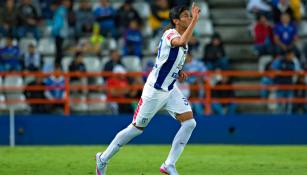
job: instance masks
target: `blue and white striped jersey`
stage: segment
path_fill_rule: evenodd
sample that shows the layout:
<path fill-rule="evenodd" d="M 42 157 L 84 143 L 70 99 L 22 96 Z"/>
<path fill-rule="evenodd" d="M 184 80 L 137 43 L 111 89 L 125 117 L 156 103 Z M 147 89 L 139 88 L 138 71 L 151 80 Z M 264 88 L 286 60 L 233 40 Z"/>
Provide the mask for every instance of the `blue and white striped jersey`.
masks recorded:
<path fill-rule="evenodd" d="M 188 49 L 188 46 L 182 47 L 172 47 L 171 44 L 171 40 L 177 37 L 178 37 L 182 36 L 174 29 L 170 29 L 166 31 L 165 32 L 162 37 L 159 44 L 158 54 L 157 55 L 155 64 L 147 79 L 147 83 L 156 89 L 162 90 L 164 91 L 168 91 L 172 90 L 178 76 L 179 71 L 183 68 L 183 67 Z"/>

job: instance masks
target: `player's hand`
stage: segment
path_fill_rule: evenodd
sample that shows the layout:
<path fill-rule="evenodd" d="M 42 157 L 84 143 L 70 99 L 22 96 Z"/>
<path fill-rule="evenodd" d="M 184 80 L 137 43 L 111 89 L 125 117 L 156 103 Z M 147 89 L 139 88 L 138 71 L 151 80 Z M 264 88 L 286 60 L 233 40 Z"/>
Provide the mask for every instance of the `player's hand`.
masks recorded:
<path fill-rule="evenodd" d="M 183 71 L 180 71 L 179 74 L 178 79 L 179 81 L 183 81 L 187 79 L 188 76 L 186 75 L 188 74 Z"/>
<path fill-rule="evenodd" d="M 198 20 L 198 19 L 200 15 L 201 10 L 200 9 L 198 6 L 197 7 L 193 1 L 192 8 L 192 18 L 196 20 Z"/>

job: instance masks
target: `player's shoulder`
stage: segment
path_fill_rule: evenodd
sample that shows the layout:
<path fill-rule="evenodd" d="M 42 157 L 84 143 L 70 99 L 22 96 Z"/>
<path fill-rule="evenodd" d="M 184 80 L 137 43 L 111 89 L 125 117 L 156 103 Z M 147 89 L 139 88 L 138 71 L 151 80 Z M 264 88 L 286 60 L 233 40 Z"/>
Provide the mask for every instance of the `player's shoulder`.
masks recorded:
<path fill-rule="evenodd" d="M 172 28 L 173 29 L 169 29 L 164 32 L 163 37 L 165 39 L 169 40 L 174 36 L 180 35 L 179 34 L 176 30 Z"/>
<path fill-rule="evenodd" d="M 179 33 L 173 28 L 169 29 L 167 29 L 164 33 L 164 35 L 177 34 Z"/>

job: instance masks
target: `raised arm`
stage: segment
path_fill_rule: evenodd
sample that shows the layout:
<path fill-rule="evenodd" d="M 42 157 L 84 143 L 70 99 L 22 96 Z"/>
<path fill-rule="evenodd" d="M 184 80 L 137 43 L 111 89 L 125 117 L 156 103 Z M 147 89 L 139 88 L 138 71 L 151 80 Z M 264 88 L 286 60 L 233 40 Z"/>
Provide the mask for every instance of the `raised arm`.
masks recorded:
<path fill-rule="evenodd" d="M 171 41 L 171 45 L 175 47 L 181 46 L 185 46 L 189 41 L 190 40 L 193 33 L 193 31 L 196 25 L 200 15 L 200 8 L 193 3 L 192 8 L 192 19 L 190 24 L 181 37 L 175 38 Z"/>

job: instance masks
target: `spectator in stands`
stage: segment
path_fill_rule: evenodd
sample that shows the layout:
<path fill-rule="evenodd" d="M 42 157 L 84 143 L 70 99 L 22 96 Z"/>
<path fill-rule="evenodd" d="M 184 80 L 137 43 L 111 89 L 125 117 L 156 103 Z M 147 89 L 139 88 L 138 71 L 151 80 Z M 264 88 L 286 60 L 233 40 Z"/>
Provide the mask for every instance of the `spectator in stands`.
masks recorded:
<path fill-rule="evenodd" d="M 35 45 L 32 43 L 28 45 L 28 50 L 27 52 L 23 54 L 23 66 L 24 70 L 31 71 L 37 71 L 41 70 L 42 62 L 40 53 L 37 51 L 36 50 Z"/>
<path fill-rule="evenodd" d="M 64 99 L 65 93 L 65 89 L 64 91 L 65 85 L 65 80 L 63 76 L 62 75 L 62 70 L 61 65 L 56 63 L 55 66 L 55 68 L 54 75 L 53 75 L 49 77 L 45 80 L 45 85 L 47 86 L 47 90 L 45 92 L 45 96 L 50 100 L 60 100 Z M 54 108 L 62 108 L 63 106 L 63 104 L 57 104 L 52 107 Z"/>
<path fill-rule="evenodd" d="M 290 5 L 289 0 L 279 0 L 275 6 L 273 4 L 273 10 L 272 8 L 273 13 L 273 17 L 274 23 L 278 23 L 282 22 L 281 16 L 286 13 L 290 15 L 290 19 L 293 20 L 294 20 L 294 13 Z"/>
<path fill-rule="evenodd" d="M 203 90 L 202 86 L 204 82 L 203 75 L 198 76 L 194 76 L 190 75 L 186 81 L 190 84 L 188 85 L 196 86 L 200 89 L 191 89 L 190 92 L 190 98 L 203 98 L 204 93 Z M 196 59 L 193 59 L 193 56 L 191 52 L 189 52 L 186 57 L 186 62 L 184 66 L 183 70 L 187 72 L 203 72 L 207 71 L 207 69 L 204 64 L 200 61 Z M 203 115 L 203 111 L 204 111 L 202 103 L 192 103 L 192 108 L 194 112 L 197 116 Z"/>
<path fill-rule="evenodd" d="M 121 7 L 117 10 L 115 20 L 117 29 L 119 33 L 123 33 L 129 28 L 130 22 L 136 20 L 139 25 L 142 26 L 142 20 L 139 14 L 136 10 L 132 5 L 134 1 L 135 0 L 125 0 L 125 1 Z"/>
<path fill-rule="evenodd" d="M 273 54 L 273 31 L 272 27 L 264 14 L 261 14 L 257 16 L 257 21 L 253 29 L 254 42 L 254 46 L 257 52 L 258 57 L 259 56 L 266 55 L 270 54 L 269 55 Z"/>
<path fill-rule="evenodd" d="M 295 56 L 294 51 L 290 49 L 288 49 L 283 57 L 279 59 L 275 59 L 273 63 L 272 64 L 272 69 L 274 70 L 283 72 L 284 71 L 298 71 L 302 68 L 300 68 L 300 64 Z M 292 85 L 294 84 L 293 80 L 293 76 L 278 76 L 274 78 L 274 84 L 281 85 Z M 291 114 L 292 110 L 292 106 L 291 102 L 287 102 L 282 104 L 278 105 L 278 112 L 283 112 L 289 114 Z M 293 90 L 278 90 L 277 93 L 277 97 L 280 98 L 292 99 L 293 97 Z"/>
<path fill-rule="evenodd" d="M 51 21 L 53 17 L 54 13 L 53 8 L 52 10 L 54 3 L 53 5 L 54 0 L 38 0 L 40 1 L 40 5 L 42 12 L 42 17 L 43 19 Z"/>
<path fill-rule="evenodd" d="M 195 58 L 193 58 L 193 56 L 192 52 L 188 52 L 186 56 L 185 64 L 183 69 L 185 70 L 183 71 L 192 72 L 203 72 L 207 71 L 207 69 L 205 65 L 199 60 Z M 198 77 L 196 76 L 191 76 L 193 75 L 189 76 L 187 80 L 189 83 L 193 83 L 197 81 Z"/>
<path fill-rule="evenodd" d="M 138 77 L 132 77 L 134 78 L 130 81 L 129 85 L 137 87 L 135 86 L 141 87 L 140 89 L 131 89 L 128 94 L 127 97 L 128 98 L 138 99 L 141 98 L 142 92 L 142 88 L 144 86 L 144 82 L 142 78 L 143 77 L 136 76 Z M 138 103 L 136 102 L 134 102 L 131 104 L 132 112 L 136 110 Z"/>
<path fill-rule="evenodd" d="M 284 52 L 289 49 L 290 49 L 294 50 L 297 57 L 300 57 L 300 53 L 296 46 L 296 44 L 299 38 L 298 36 L 297 25 L 296 27 L 295 23 L 291 22 L 290 15 L 286 13 L 283 13 L 281 17 L 281 22 L 275 25 L 274 30 L 274 39 L 276 46 L 276 51 L 279 55 L 280 54 Z"/>
<path fill-rule="evenodd" d="M 150 8 L 151 6 L 151 14 L 149 17 L 149 23 L 153 31 L 153 35 L 156 36 L 169 22 L 169 5 L 167 0 L 154 0 L 156 1 L 151 1 Z"/>
<path fill-rule="evenodd" d="M 120 65 L 116 65 L 112 71 L 117 74 L 115 74 L 107 79 L 106 83 L 109 89 L 108 90 L 107 94 L 108 98 L 123 98 L 128 96 L 129 94 L 129 89 L 127 88 L 129 85 L 128 79 L 125 77 L 126 71 L 124 67 Z M 132 113 L 133 111 L 130 105 L 119 103 L 110 103 L 113 113 Z"/>
<path fill-rule="evenodd" d="M 196 38 L 198 37 L 197 34 L 193 33 L 193 34 L 188 44 L 189 52 L 194 53 L 194 52 L 198 52 L 198 51 L 200 44 L 199 40 Z"/>
<path fill-rule="evenodd" d="M 101 47 L 103 44 L 105 40 L 105 39 L 101 34 L 100 30 L 100 26 L 98 24 L 94 24 L 92 34 L 90 37 L 90 42 L 89 42 L 92 53 L 94 53 L 98 55 L 102 54 L 101 53 Z"/>
<path fill-rule="evenodd" d="M 307 42 L 303 42 L 301 43 L 302 45 L 302 56 L 300 61 L 302 65 L 302 68 L 305 69 L 305 64 L 306 66 L 306 71 L 307 69 Z"/>
<path fill-rule="evenodd" d="M 5 6 L 0 7 L 0 36 L 6 36 L 11 35 L 15 37 L 17 37 L 16 34 L 16 18 L 17 12 L 14 0 L 6 0 L 6 2 Z"/>
<path fill-rule="evenodd" d="M 273 77 L 269 76 L 265 76 L 261 77 L 261 85 L 264 86 L 272 85 L 273 83 Z M 265 99 L 269 97 L 269 93 L 270 91 L 266 89 L 262 89 L 260 92 L 260 96 L 263 98 L 265 98 Z M 264 71 L 270 71 L 274 70 L 272 68 L 272 63 L 275 61 L 273 60 L 269 61 L 266 65 L 265 64 Z M 280 59 L 277 57 L 275 57 L 275 59 Z"/>
<path fill-rule="evenodd" d="M 80 50 L 79 52 L 76 52 L 73 60 L 69 66 L 69 71 L 72 72 L 73 72 L 79 75 L 82 75 L 82 73 L 86 72 L 86 67 L 83 61 L 83 54 Z M 82 77 L 78 76 L 79 77 L 71 77 L 70 81 L 71 83 L 71 85 L 87 85 L 87 79 L 86 77 Z M 85 93 L 88 91 L 84 90 L 82 91 L 78 90 L 76 91 L 71 91 L 74 93 L 79 93 L 83 92 Z"/>
<path fill-rule="evenodd" d="M 230 114 L 235 114 L 237 106 L 236 104 L 231 102 L 224 104 L 217 102 L 213 102 L 212 105 L 212 110 L 213 114 L 221 115 Z M 235 98 L 235 94 L 234 90 L 213 90 L 212 93 L 212 98 L 219 98 L 217 99 L 224 98 Z M 221 80 L 217 82 L 216 86 L 217 85 L 232 85 L 232 82 L 230 78 L 228 77 L 221 77 Z"/>
<path fill-rule="evenodd" d="M 91 33 L 95 19 L 92 13 L 92 3 L 86 0 L 81 0 L 80 3 L 79 10 L 78 8 L 75 12 L 76 16 L 76 22 L 77 20 L 76 27 L 76 33 L 77 37 L 87 36 Z"/>
<path fill-rule="evenodd" d="M 18 46 L 13 45 L 13 38 L 10 36 L 9 35 L 6 39 L 6 45 L 2 48 L 0 50 L 0 71 L 20 71 L 21 69 L 20 54 L 20 50 Z"/>
<path fill-rule="evenodd" d="M 113 70 L 116 65 L 120 65 L 123 66 L 123 64 L 121 62 L 121 56 L 118 50 L 111 50 L 110 53 L 110 61 L 108 61 L 105 65 L 103 69 L 103 71 L 113 71 Z"/>
<path fill-rule="evenodd" d="M 45 92 L 44 90 L 40 90 L 34 91 L 26 90 L 25 93 L 26 98 L 29 99 L 38 99 L 42 100 L 46 99 Z M 37 104 L 30 104 L 31 108 L 31 112 L 34 113 L 42 113 L 47 112 L 48 108 L 48 105 L 44 104 L 39 104 L 39 103 Z M 36 77 L 34 81 L 30 82 L 27 86 L 27 87 L 36 86 L 45 86 L 45 84 L 43 80 L 44 79 L 40 77 Z"/>
<path fill-rule="evenodd" d="M 75 1 L 73 0 L 67 0 L 70 2 L 67 2 L 67 19 L 69 31 L 68 35 L 70 36 L 68 37 L 74 38 L 72 37 L 77 38 L 80 36 L 76 36 L 75 27 L 77 22 L 76 21 L 76 16 L 75 12 L 73 8 L 74 4 Z"/>
<path fill-rule="evenodd" d="M 145 74 L 143 76 L 143 80 L 145 83 L 147 79 L 149 74 L 152 70 L 155 64 L 155 60 L 153 59 L 145 59 L 147 60 L 143 60 L 143 65 L 144 63 L 143 67 L 143 71 Z"/>
<path fill-rule="evenodd" d="M 264 14 L 268 17 L 272 16 L 271 15 L 271 8 L 269 4 L 264 0 L 249 0 L 247 6 L 247 11 L 255 16 L 258 16 L 260 14 Z"/>
<path fill-rule="evenodd" d="M 116 33 L 115 20 L 114 22 L 115 17 L 115 13 L 116 13 L 115 9 L 111 6 L 108 0 L 100 0 L 100 6 L 95 9 L 94 12 L 94 16 L 97 22 L 100 24 L 101 34 L 105 36 L 109 36 L 116 37 L 117 34 Z"/>
<path fill-rule="evenodd" d="M 172 8 L 176 6 L 185 6 L 189 7 L 191 4 L 191 0 L 169 0 L 170 8 Z"/>
<path fill-rule="evenodd" d="M 307 112 L 307 103 L 294 103 L 293 107 L 293 111 L 295 114 L 299 114 L 300 112 L 304 114 L 306 114 Z M 294 91 L 294 97 L 297 98 L 306 99 L 307 97 L 307 90 L 303 89 L 298 89 Z M 307 86 L 307 82 L 305 78 L 305 76 L 301 75 L 298 79 L 295 85 Z"/>
<path fill-rule="evenodd" d="M 83 53 L 90 54 L 94 54 L 98 56 L 101 56 L 101 47 L 102 49 L 104 42 L 105 44 L 105 39 L 100 33 L 100 28 L 99 24 L 95 23 L 92 28 L 92 34 L 89 36 L 82 38 L 79 39 L 78 44 L 77 46 L 71 49 L 73 52 L 77 51 L 82 51 Z"/>
<path fill-rule="evenodd" d="M 303 2 L 300 0 L 290 0 L 290 4 L 291 8 L 293 11 L 293 16 L 296 21 L 296 22 L 300 22 L 303 14 L 302 15 L 302 10 Z M 306 1 L 305 2 L 306 4 Z"/>
<path fill-rule="evenodd" d="M 279 0 L 267 0 L 267 2 L 269 2 L 272 7 L 276 7 L 279 2 Z"/>
<path fill-rule="evenodd" d="M 69 33 L 68 18 L 68 9 L 70 6 L 70 1 L 68 0 L 63 0 L 61 3 L 55 2 L 56 9 L 54 14 L 52 28 L 52 35 L 55 39 L 56 50 L 56 54 L 55 59 L 56 57 L 56 63 L 61 63 L 61 61 L 63 54 L 63 45 L 64 39 L 66 39 L 67 38 Z"/>
<path fill-rule="evenodd" d="M 69 67 L 69 71 L 72 72 L 79 73 L 81 74 L 82 72 L 86 72 L 86 68 L 84 63 L 83 60 L 83 53 L 81 52 L 76 52 L 73 60 L 70 64 Z M 80 77 L 71 77 L 70 81 L 72 82 L 79 81 L 80 81 Z"/>
<path fill-rule="evenodd" d="M 204 52 L 203 61 L 209 70 L 217 70 L 215 69 L 223 70 L 227 70 L 228 68 L 228 59 L 225 52 L 224 45 L 219 34 L 217 33 L 215 33 L 212 37 L 211 42 L 207 45 L 205 47 Z"/>
<path fill-rule="evenodd" d="M 132 20 L 129 25 L 129 27 L 126 31 L 124 35 L 124 40 L 125 44 L 124 49 L 124 55 L 133 55 L 137 56 L 141 58 L 142 56 L 142 43 L 143 39 L 141 31 L 138 23 L 136 20 Z"/>
<path fill-rule="evenodd" d="M 36 40 L 39 40 L 40 36 L 39 29 L 39 18 L 37 9 L 36 9 L 32 3 L 32 0 L 22 0 L 21 3 L 21 4 L 17 9 L 17 29 L 18 37 L 21 38 L 26 36 L 26 34 L 31 33 Z"/>

